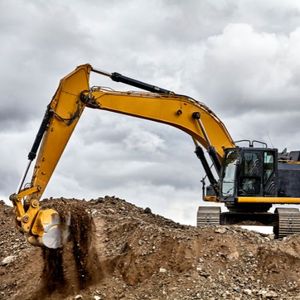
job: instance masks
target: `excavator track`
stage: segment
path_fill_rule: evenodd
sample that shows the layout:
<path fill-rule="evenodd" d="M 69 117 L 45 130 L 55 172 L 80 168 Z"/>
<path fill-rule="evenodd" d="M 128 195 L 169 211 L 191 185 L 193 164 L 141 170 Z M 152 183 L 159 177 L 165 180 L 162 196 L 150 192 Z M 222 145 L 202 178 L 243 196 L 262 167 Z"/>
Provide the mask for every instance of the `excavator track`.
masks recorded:
<path fill-rule="evenodd" d="M 220 221 L 221 211 L 220 207 L 203 206 L 199 206 L 198 208 L 197 215 L 197 227 L 200 227 L 214 225 L 220 225 Z"/>
<path fill-rule="evenodd" d="M 277 223 L 274 227 L 274 233 L 276 238 L 282 238 L 287 236 L 290 235 L 298 233 L 300 234 L 300 213 L 298 209 L 294 208 L 276 208 L 275 213 L 277 217 Z"/>
<path fill-rule="evenodd" d="M 270 213 L 260 213 L 250 214 L 246 215 L 245 213 L 229 212 L 221 213 L 221 209 L 219 207 L 203 206 L 199 206 L 197 213 L 197 227 L 209 226 L 216 225 L 227 225 L 240 224 L 241 221 L 246 220 L 251 221 L 249 224 L 250 226 L 255 220 L 266 226 L 273 226 L 275 238 L 283 238 L 290 235 L 295 234 L 300 234 L 300 213 L 299 209 L 295 208 L 276 208 L 274 214 Z M 243 225 L 246 225 L 245 221 Z"/>

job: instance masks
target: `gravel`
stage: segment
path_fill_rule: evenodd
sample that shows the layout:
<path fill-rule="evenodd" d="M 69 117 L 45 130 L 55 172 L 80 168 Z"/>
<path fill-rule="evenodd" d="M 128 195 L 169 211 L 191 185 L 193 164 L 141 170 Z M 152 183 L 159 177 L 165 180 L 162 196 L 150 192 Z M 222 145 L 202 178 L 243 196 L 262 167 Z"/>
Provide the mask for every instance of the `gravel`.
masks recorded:
<path fill-rule="evenodd" d="M 296 235 L 280 240 L 274 240 L 273 235 L 260 234 L 237 227 L 231 226 L 222 227 L 218 226 L 201 228 L 182 225 L 152 213 L 150 209 L 142 209 L 118 198 L 105 196 L 85 202 L 86 211 L 93 217 L 95 230 L 89 233 L 93 238 L 93 249 L 97 256 L 94 262 L 93 272 L 94 282 L 83 289 L 72 288 L 66 277 L 67 289 L 55 290 L 43 295 L 43 299 L 76 299 L 93 299 L 97 300 L 112 299 L 212 299 L 279 299 L 300 300 L 300 236 Z M 43 271 L 42 249 L 28 245 L 23 235 L 14 228 L 14 216 L 11 208 L 0 202 L 0 263 L 0 299 L 37 299 Z M 71 267 L 71 261 L 66 258 L 64 268 Z M 65 199 L 66 202 L 77 202 L 73 199 Z"/>

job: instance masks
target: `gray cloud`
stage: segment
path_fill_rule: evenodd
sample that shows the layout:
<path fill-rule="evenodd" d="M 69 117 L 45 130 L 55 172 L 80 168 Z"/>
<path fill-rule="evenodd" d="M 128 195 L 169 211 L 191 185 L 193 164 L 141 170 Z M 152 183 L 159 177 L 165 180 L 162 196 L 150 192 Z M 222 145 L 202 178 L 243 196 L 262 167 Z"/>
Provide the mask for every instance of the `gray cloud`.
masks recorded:
<path fill-rule="evenodd" d="M 297 126 L 300 112 L 298 102 L 300 75 L 299 53 L 300 43 L 300 5 L 295 1 L 247 1 L 226 0 L 222 1 L 143 1 L 137 0 L 125 1 L 81 1 L 63 2 L 56 0 L 46 1 L 25 1 L 0 1 L 0 35 L 2 43 L 0 49 L 0 138 L 1 172 L 0 196 L 7 200 L 9 194 L 15 190 L 26 163 L 26 157 L 46 107 L 57 87 L 59 80 L 78 65 L 88 62 L 101 69 L 118 72 L 191 96 L 204 102 L 213 109 L 226 125 L 234 139 L 246 138 L 261 139 L 281 149 L 287 146 L 291 149 L 299 148 L 299 137 Z M 115 114 L 93 110 L 85 112 L 48 187 L 45 196 L 97 197 L 106 194 L 115 194 L 142 206 L 151 206 L 154 211 L 186 223 L 193 223 L 195 211 L 201 197 L 200 179 L 203 175 L 200 164 L 193 152 L 193 144 L 190 137 L 174 128 Z M 133 89 L 111 82 L 103 77 L 92 75 L 92 84 L 108 86 L 118 89 Z"/>

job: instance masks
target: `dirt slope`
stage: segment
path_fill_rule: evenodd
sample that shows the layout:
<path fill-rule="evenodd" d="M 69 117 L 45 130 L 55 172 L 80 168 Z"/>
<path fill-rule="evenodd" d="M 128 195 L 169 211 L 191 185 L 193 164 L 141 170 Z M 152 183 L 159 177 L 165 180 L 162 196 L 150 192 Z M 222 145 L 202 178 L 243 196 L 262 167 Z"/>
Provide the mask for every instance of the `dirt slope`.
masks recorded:
<path fill-rule="evenodd" d="M 45 252 L 40 249 L 27 245 L 22 235 L 15 230 L 12 209 L 0 202 L 0 299 L 76 299 L 167 299 L 300 299 L 300 236 L 292 236 L 282 241 L 274 240 L 272 236 L 263 235 L 234 227 L 197 228 L 190 226 L 183 226 L 157 215 L 153 215 L 149 209 L 142 209 L 119 199 L 106 197 L 86 202 L 71 200 L 60 200 L 76 206 L 77 210 L 86 211 L 93 220 L 90 236 L 81 235 L 81 239 L 88 245 L 89 257 L 79 261 L 79 266 L 73 256 L 74 247 L 68 245 L 60 254 L 54 253 L 55 265 L 51 272 L 52 278 L 45 274 L 50 265 L 44 264 Z M 51 285 L 54 275 L 59 279 L 57 285 Z M 87 270 L 83 272 L 77 271 L 80 265 Z M 50 204 L 59 200 L 48 200 Z M 11 261 L 7 262 L 7 256 L 11 256 Z M 81 233 L 86 231 L 77 228 Z"/>

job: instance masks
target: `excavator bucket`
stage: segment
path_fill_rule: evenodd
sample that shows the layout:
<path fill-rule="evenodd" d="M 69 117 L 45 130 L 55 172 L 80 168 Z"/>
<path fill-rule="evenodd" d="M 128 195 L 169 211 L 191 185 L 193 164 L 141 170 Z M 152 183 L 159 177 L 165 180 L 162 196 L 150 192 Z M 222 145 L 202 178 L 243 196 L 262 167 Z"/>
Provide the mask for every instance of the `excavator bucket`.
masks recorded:
<path fill-rule="evenodd" d="M 54 249 L 61 248 L 67 242 L 69 235 L 70 230 L 69 230 L 71 218 L 71 212 L 66 213 L 62 218 L 55 209 L 49 208 L 41 208 L 37 215 L 31 231 L 32 235 L 28 236 L 28 240 L 32 245 L 44 246 L 48 248 Z"/>

